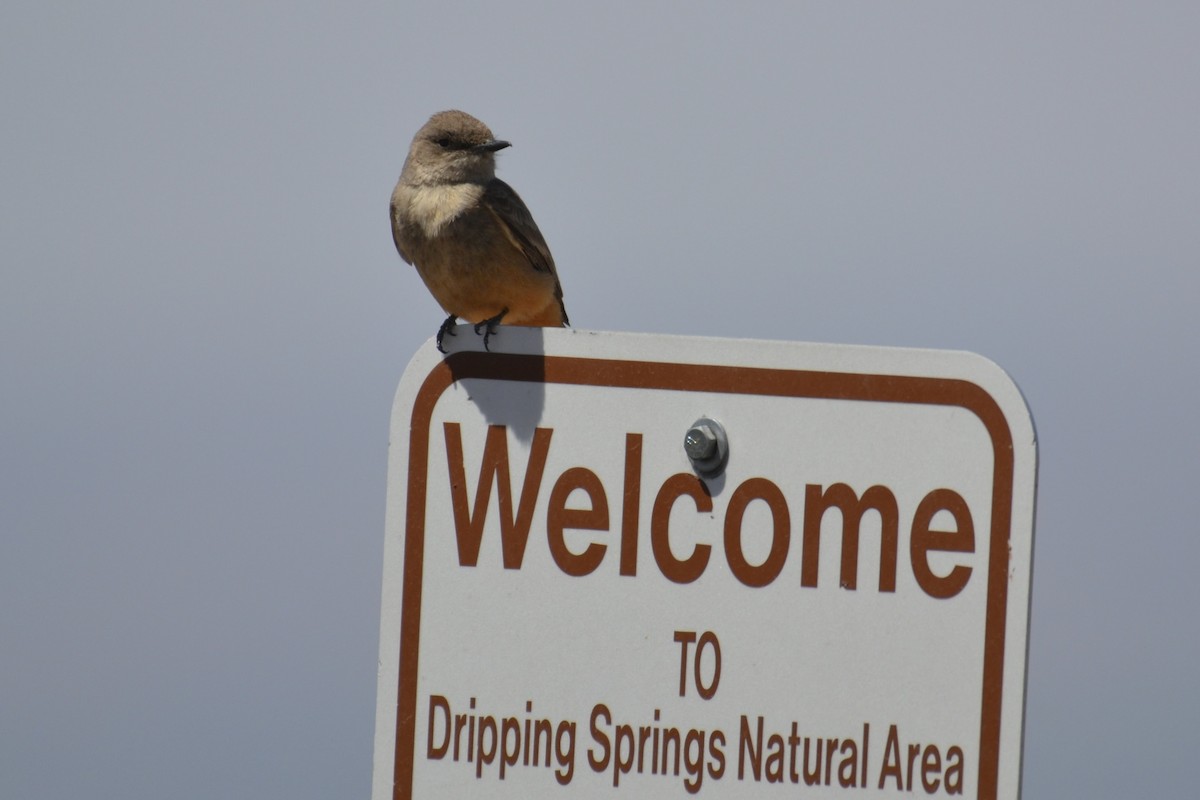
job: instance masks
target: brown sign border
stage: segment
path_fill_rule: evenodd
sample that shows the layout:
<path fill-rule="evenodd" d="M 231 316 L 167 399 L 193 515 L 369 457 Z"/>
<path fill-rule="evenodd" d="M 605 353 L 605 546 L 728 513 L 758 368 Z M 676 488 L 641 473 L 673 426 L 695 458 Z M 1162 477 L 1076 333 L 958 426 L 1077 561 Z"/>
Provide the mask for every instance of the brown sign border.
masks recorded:
<path fill-rule="evenodd" d="M 1014 472 L 1012 434 L 1002 410 L 987 391 L 968 381 L 956 379 L 568 357 L 494 353 L 464 352 L 449 355 L 429 372 L 414 400 L 411 416 L 406 509 L 393 798 L 411 800 L 416 748 L 417 674 L 423 577 L 427 469 L 433 411 L 443 392 L 459 379 L 487 379 L 603 387 L 953 406 L 972 412 L 986 428 L 993 446 L 994 464 L 984 641 L 978 799 L 996 800 L 998 788 L 1001 716 Z"/>

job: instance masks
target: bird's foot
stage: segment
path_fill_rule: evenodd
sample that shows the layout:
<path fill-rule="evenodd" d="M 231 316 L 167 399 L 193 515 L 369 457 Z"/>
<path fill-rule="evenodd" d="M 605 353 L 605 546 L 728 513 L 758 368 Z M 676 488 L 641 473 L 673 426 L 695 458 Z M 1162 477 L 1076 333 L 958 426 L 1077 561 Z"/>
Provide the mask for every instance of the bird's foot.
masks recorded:
<path fill-rule="evenodd" d="M 439 329 L 436 336 L 436 347 L 441 353 L 445 354 L 446 352 L 443 346 L 443 337 L 448 334 L 452 336 L 456 335 L 453 329 L 458 319 L 457 315 L 451 313 L 442 324 Z"/>
<path fill-rule="evenodd" d="M 484 320 L 474 325 L 475 334 L 481 334 L 481 329 L 484 329 L 482 333 L 485 350 L 489 350 L 488 343 L 491 335 L 493 335 L 502 318 L 509 312 L 506 306 L 501 312 L 493 317 Z"/>

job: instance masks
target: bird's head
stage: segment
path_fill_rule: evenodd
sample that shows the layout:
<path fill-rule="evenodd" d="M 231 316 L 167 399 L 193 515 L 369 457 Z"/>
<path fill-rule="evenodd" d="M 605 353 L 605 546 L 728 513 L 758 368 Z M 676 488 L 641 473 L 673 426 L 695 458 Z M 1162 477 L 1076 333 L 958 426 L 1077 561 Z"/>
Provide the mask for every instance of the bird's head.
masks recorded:
<path fill-rule="evenodd" d="M 486 182 L 495 176 L 495 151 L 511 146 L 509 142 L 495 139 L 489 128 L 479 120 L 461 111 L 451 110 L 437 113 L 414 135 L 403 172 L 410 182 L 424 184 L 441 183 Z"/>

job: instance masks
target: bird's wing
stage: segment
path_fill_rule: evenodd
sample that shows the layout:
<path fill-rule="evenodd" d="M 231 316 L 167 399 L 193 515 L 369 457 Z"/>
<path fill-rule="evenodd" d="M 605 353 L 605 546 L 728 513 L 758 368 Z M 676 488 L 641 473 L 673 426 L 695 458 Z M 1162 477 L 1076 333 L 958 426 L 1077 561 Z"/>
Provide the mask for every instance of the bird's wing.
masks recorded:
<path fill-rule="evenodd" d="M 553 274 L 557 281 L 557 274 L 551 253 L 530 212 L 517 194 L 509 185 L 498 179 L 493 179 L 487 185 L 480 202 L 495 218 L 510 240 L 525 256 L 531 266 L 536 270 Z"/>
<path fill-rule="evenodd" d="M 516 192 L 502 180 L 494 179 L 488 183 L 480 202 L 494 217 L 511 242 L 523 253 L 532 268 L 541 272 L 547 272 L 554 276 L 554 296 L 558 303 L 564 324 L 569 324 L 561 286 L 550 251 L 531 214 Z"/>

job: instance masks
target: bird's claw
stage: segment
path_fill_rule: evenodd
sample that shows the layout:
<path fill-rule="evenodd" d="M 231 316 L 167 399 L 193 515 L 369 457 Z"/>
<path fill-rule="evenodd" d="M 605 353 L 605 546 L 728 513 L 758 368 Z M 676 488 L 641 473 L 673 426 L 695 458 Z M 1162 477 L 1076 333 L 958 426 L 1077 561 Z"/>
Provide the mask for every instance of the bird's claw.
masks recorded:
<path fill-rule="evenodd" d="M 446 351 L 443 346 L 443 337 L 448 334 L 452 336 L 456 335 L 454 328 L 458 318 L 457 315 L 451 314 L 442 324 L 439 329 L 436 336 L 436 348 L 445 355 Z"/>
<path fill-rule="evenodd" d="M 474 325 L 474 330 L 477 335 L 482 333 L 485 351 L 489 350 L 488 343 L 491 335 L 493 335 L 502 318 L 508 313 L 508 308 L 503 308 L 501 312 L 493 317 L 484 320 Z"/>

